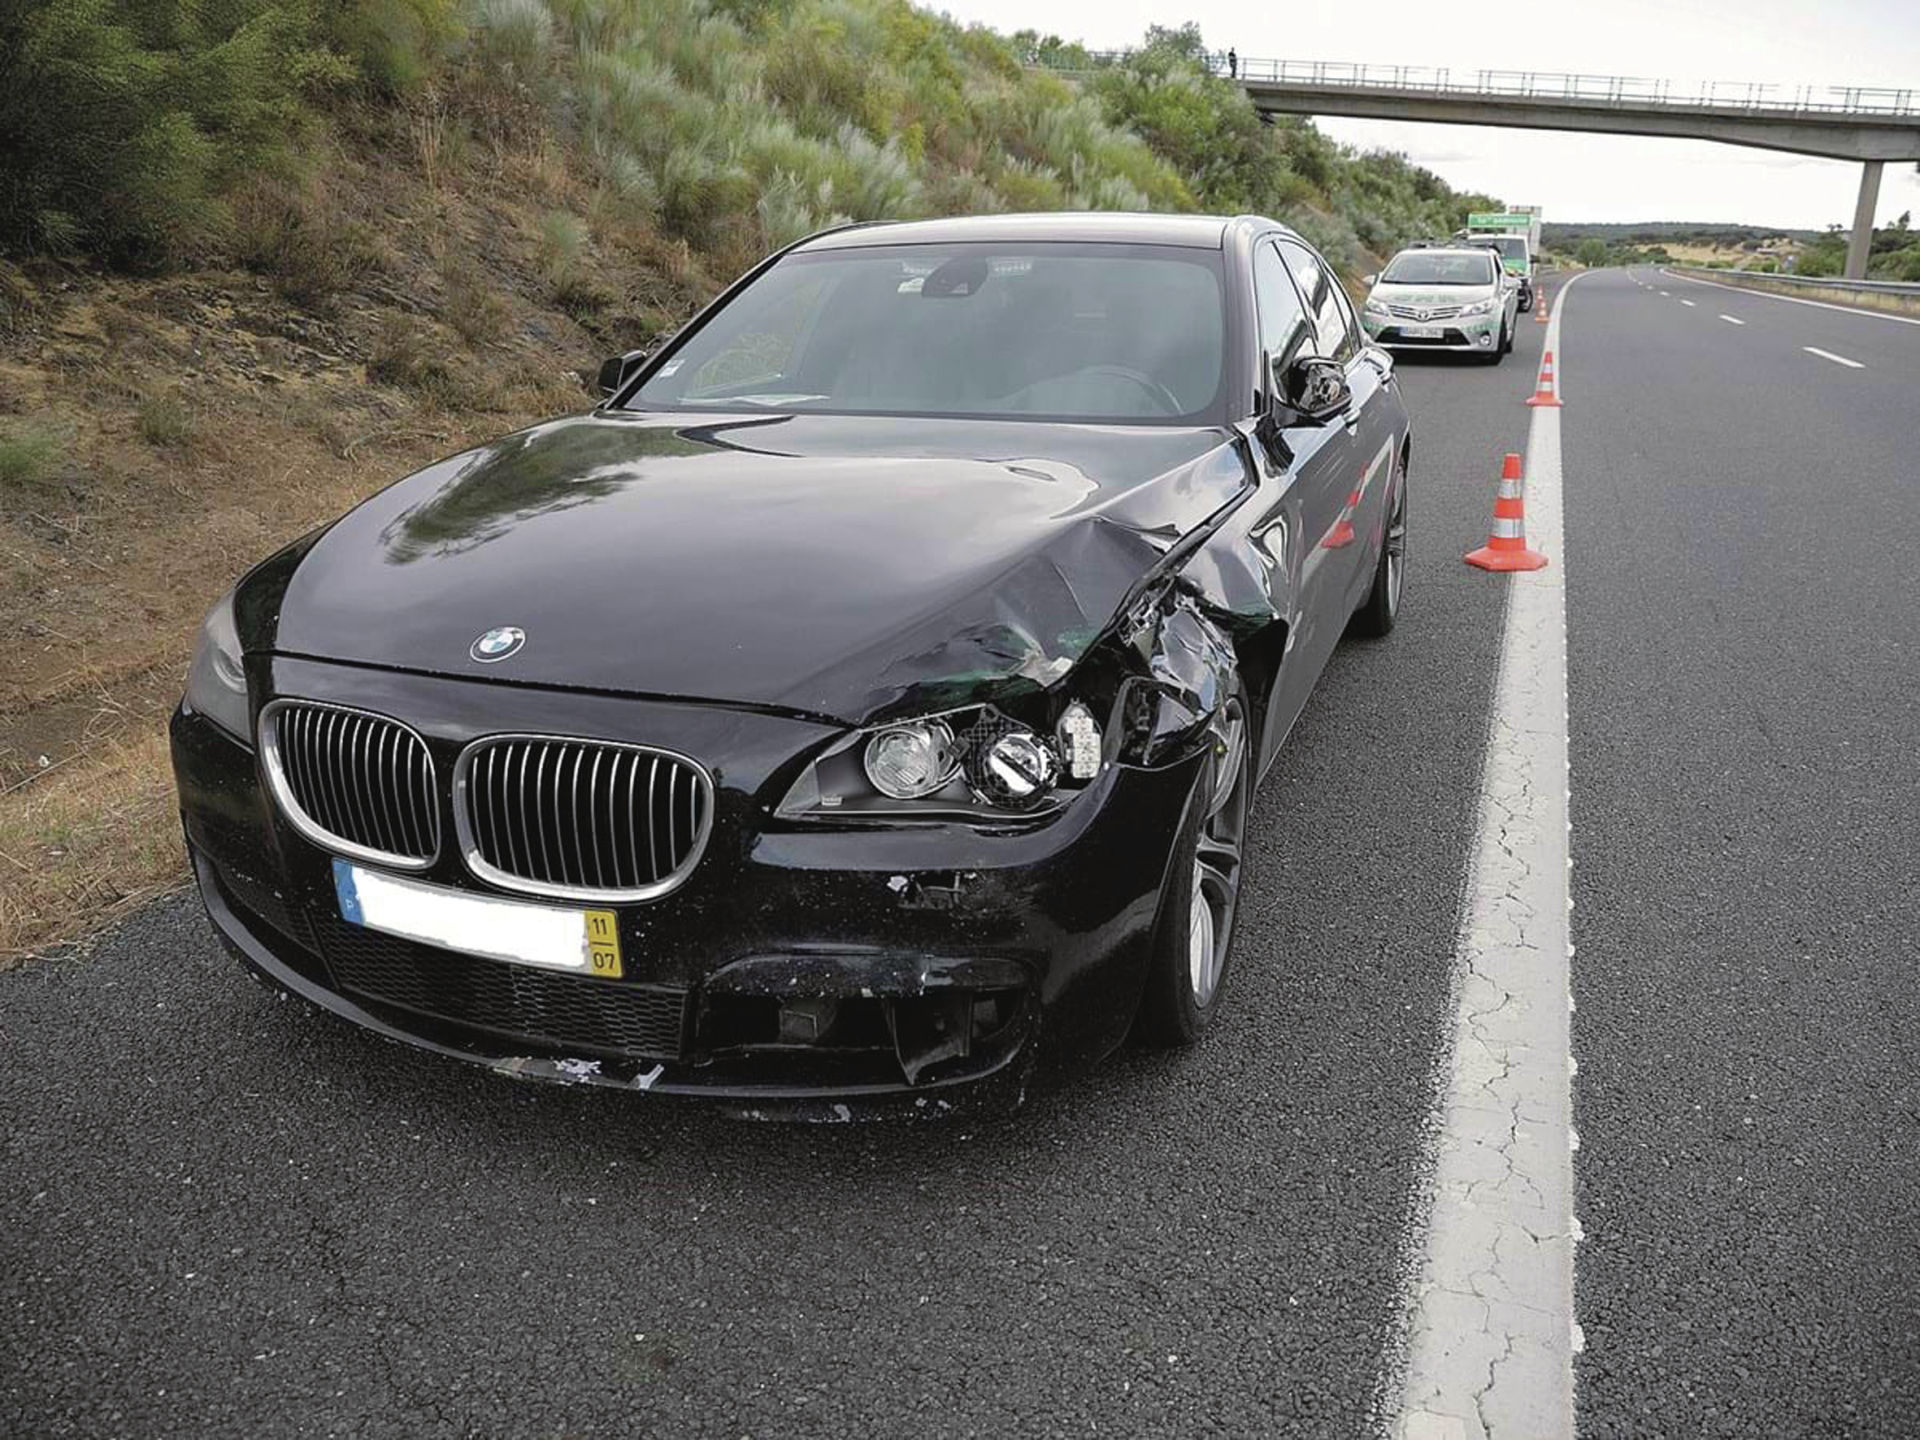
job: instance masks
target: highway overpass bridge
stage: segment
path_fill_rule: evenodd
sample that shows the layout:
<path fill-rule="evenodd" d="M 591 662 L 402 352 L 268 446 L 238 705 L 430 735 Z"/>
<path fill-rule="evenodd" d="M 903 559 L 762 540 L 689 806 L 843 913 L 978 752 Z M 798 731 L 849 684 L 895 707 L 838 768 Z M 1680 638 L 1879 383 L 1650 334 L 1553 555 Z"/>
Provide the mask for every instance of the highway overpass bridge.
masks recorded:
<path fill-rule="evenodd" d="M 1213 56 L 1212 69 L 1238 80 L 1262 114 L 1284 113 L 1701 139 L 1861 162 L 1862 174 L 1845 275 L 1864 278 L 1881 175 L 1886 162 L 1920 161 L 1920 89 L 1790 86 L 1717 81 L 1684 88 L 1664 80 L 1551 72 L 1475 70 Z M 1096 65 L 1119 57 L 1111 52 L 1091 57 Z"/>

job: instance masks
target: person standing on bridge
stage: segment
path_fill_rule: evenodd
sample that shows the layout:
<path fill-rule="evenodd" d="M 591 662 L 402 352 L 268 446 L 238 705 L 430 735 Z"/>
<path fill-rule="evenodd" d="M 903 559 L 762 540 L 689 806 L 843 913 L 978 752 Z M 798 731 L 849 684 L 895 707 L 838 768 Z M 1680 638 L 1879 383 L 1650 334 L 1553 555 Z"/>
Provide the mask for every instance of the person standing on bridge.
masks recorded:
<path fill-rule="evenodd" d="M 1230 78 L 1237 78 L 1237 51 L 1231 47 L 1227 53 L 1227 64 Z"/>

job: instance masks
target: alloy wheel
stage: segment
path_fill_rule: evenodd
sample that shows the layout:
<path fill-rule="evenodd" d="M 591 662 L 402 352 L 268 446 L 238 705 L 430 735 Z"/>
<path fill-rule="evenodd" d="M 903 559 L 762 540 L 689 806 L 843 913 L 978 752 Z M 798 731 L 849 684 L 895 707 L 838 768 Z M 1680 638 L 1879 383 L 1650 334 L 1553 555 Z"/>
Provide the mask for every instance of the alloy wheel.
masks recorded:
<path fill-rule="evenodd" d="M 1215 738 L 1206 813 L 1195 850 L 1189 929 L 1189 979 L 1195 1004 L 1204 1007 L 1211 1002 L 1224 971 L 1238 893 L 1247 804 L 1244 774 L 1248 761 L 1248 727 L 1244 708 L 1237 697 L 1228 702 Z"/>
<path fill-rule="evenodd" d="M 1407 489 L 1406 476 L 1403 469 L 1385 539 L 1387 601 L 1389 614 L 1397 615 L 1404 583 L 1407 546 Z"/>

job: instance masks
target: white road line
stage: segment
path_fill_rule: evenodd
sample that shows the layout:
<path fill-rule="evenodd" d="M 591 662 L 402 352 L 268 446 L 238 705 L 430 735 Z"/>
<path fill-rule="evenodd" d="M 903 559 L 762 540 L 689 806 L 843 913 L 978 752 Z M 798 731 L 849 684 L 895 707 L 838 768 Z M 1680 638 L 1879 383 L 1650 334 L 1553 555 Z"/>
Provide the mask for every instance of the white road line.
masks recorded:
<path fill-rule="evenodd" d="M 1671 298 L 1670 293 L 1664 290 L 1659 290 L 1658 294 L 1665 298 Z"/>
<path fill-rule="evenodd" d="M 1719 316 L 1722 320 L 1736 326 L 1743 326 L 1746 322 L 1736 317 L 1721 312 Z"/>
<path fill-rule="evenodd" d="M 1696 306 L 1694 301 L 1684 299 L 1679 300 L 1681 304 L 1691 308 Z"/>
<path fill-rule="evenodd" d="M 1573 1258 L 1578 1228 L 1572 1212 L 1570 850 L 1564 551 L 1561 511 L 1561 409 L 1542 407 L 1532 411 L 1524 483 L 1529 543 L 1551 557 L 1547 569 L 1512 576 L 1479 808 L 1478 831 L 1453 969 L 1454 1010 L 1445 1072 L 1437 1084 L 1424 1233 L 1408 1275 L 1405 1372 L 1398 1389 L 1392 1433 L 1401 1440 L 1572 1440 L 1574 1355 L 1582 1343 L 1573 1312 Z M 1545 343 L 1562 362 L 1559 334 L 1569 280 L 1562 288 Z"/>
<path fill-rule="evenodd" d="M 1806 352 L 1846 367 L 1855 369 L 1866 368 L 1864 364 L 1813 346 L 1802 346 Z"/>
<path fill-rule="evenodd" d="M 1851 315 L 1862 316 L 1911 325 L 1920 325 L 1920 317 L 1899 315 L 1875 309 L 1839 304 L 1718 282 L 1687 275 L 1677 275 L 1667 271 L 1661 271 L 1669 278 L 1681 282 L 1712 286 L 1748 295 L 1829 310 Z"/>

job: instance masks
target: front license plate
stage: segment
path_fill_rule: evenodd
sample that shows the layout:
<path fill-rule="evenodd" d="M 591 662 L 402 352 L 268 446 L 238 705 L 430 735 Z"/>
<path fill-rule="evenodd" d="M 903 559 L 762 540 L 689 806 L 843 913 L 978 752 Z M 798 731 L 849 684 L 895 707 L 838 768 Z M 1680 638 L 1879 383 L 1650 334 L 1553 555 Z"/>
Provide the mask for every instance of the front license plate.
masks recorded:
<path fill-rule="evenodd" d="M 619 979 L 624 973 L 616 917 L 614 911 L 573 909 L 477 895 L 389 875 L 335 858 L 332 866 L 341 918 L 366 928 L 489 959 Z"/>
<path fill-rule="evenodd" d="M 1430 325 L 1408 325 L 1402 327 L 1402 333 L 1409 338 L 1420 338 L 1424 339 L 1439 338 L 1443 333 L 1443 327 Z"/>

